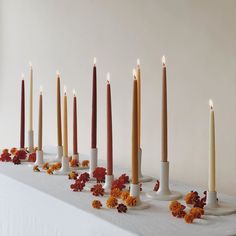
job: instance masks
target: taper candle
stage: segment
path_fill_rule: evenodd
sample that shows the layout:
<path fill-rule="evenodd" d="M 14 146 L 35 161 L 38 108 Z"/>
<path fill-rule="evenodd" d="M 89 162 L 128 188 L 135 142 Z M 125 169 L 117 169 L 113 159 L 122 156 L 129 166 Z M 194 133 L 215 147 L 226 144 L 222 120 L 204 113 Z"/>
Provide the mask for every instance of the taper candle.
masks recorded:
<path fill-rule="evenodd" d="M 166 75 L 166 60 L 164 55 L 162 58 L 163 71 L 162 78 L 162 157 L 162 162 L 167 162 L 168 160 L 168 135 L 167 118 L 167 92 Z"/>
<path fill-rule="evenodd" d="M 138 105 L 138 109 L 137 107 L 138 111 L 138 148 L 141 148 L 141 76 L 140 63 L 140 59 L 137 59 L 137 91 L 138 101 L 137 99 Z"/>
<path fill-rule="evenodd" d="M 209 129 L 209 175 L 208 182 L 209 180 L 208 187 L 210 192 L 214 192 L 216 191 L 215 184 L 215 121 L 213 105 L 213 101 L 211 100 L 209 100 L 210 112 Z"/>
<path fill-rule="evenodd" d="M 68 130 L 67 113 L 67 99 L 66 86 L 64 86 L 64 110 L 63 129 L 63 155 L 64 157 L 68 157 Z"/>
<path fill-rule="evenodd" d="M 61 100 L 60 83 L 60 76 L 58 72 L 57 73 L 57 132 L 58 146 L 62 146 L 62 129 L 61 125 L 62 127 L 61 120 Z"/>
<path fill-rule="evenodd" d="M 29 64 L 30 70 L 30 90 L 29 105 L 29 131 L 32 131 L 33 129 L 33 69 L 31 61 Z"/>
<path fill-rule="evenodd" d="M 137 94 L 137 85 L 136 72 L 137 71 L 133 70 L 133 103 L 132 122 L 132 184 L 138 184 L 138 106 L 137 99 L 138 101 Z"/>
<path fill-rule="evenodd" d="M 113 147 L 112 122 L 112 113 L 111 96 L 111 92 L 110 79 L 110 75 L 108 72 L 107 77 L 107 175 L 113 175 Z"/>
<path fill-rule="evenodd" d="M 78 154 L 78 148 L 77 133 L 77 99 L 75 90 L 73 90 L 73 154 L 76 155 Z"/>
<path fill-rule="evenodd" d="M 91 134 L 91 148 L 97 148 L 97 80 L 96 63 L 96 58 L 94 58 L 93 75 L 92 92 L 92 117 Z"/>
<path fill-rule="evenodd" d="M 20 148 L 23 149 L 25 148 L 25 89 L 24 78 L 24 74 L 22 74 L 21 92 L 21 109 L 20 126 Z"/>
<path fill-rule="evenodd" d="M 42 87 L 40 87 L 39 103 L 39 119 L 38 123 L 39 121 L 38 126 L 38 150 L 41 151 L 42 151 L 42 141 L 43 129 L 42 131 L 43 127 L 43 119 L 42 121 L 43 117 L 43 100 L 42 91 Z"/>

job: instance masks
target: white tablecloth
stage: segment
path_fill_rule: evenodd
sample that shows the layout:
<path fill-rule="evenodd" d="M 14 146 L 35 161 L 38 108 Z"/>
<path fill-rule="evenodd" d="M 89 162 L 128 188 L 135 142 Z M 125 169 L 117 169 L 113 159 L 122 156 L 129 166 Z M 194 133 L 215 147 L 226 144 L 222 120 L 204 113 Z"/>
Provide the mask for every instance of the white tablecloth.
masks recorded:
<path fill-rule="evenodd" d="M 95 198 L 91 193 L 85 192 L 73 192 L 70 188 L 71 181 L 65 176 L 50 176 L 44 173 L 36 173 L 26 164 L 16 166 L 11 163 L 0 163 L 0 236 L 48 236 L 101 235 L 158 235 L 181 235 L 179 236 L 200 235 L 236 235 L 236 215 L 216 217 L 214 216 L 206 216 L 202 219 L 196 220 L 194 224 L 186 224 L 183 220 L 172 217 L 168 209 L 168 202 L 151 201 L 146 198 L 144 194 L 142 196 L 144 200 L 148 200 L 151 205 L 150 209 L 135 211 L 137 210 L 130 210 L 125 214 L 118 213 L 116 209 L 106 209 L 96 210 L 91 207 L 91 203 Z M 174 183 L 171 188 L 185 193 L 193 189 L 192 187 Z M 219 194 L 219 198 L 236 204 L 236 198 L 231 197 Z M 153 188 L 154 183 L 146 183 L 142 185 L 144 192 Z M 101 197 L 104 207 L 107 197 Z M 120 170 L 117 174 L 121 174 Z"/>

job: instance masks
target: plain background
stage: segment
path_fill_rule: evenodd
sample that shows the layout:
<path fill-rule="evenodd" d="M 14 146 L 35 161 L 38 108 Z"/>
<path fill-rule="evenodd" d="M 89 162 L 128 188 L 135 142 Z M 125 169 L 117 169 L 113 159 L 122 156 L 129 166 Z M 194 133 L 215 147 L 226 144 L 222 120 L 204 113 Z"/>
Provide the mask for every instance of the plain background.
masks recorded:
<path fill-rule="evenodd" d="M 169 146 L 169 159 L 171 163 L 171 179 L 207 188 L 208 164 L 208 124 L 209 114 L 208 99 L 213 98 L 216 116 L 217 180 L 217 190 L 229 194 L 236 196 L 236 63 L 236 1 L 200 0 L 159 1 L 155 0 L 121 0 L 117 1 L 103 0 L 68 0 L 36 0 L 0 0 L 0 147 L 19 146 L 20 88 L 22 71 L 26 74 L 26 107 L 28 112 L 29 84 L 28 64 L 31 60 L 34 68 L 34 129 L 37 140 L 38 102 L 39 84 L 44 88 L 44 145 L 56 145 L 56 70 L 60 71 L 63 83 L 68 86 L 70 121 L 72 106 L 72 89 L 76 89 L 79 100 L 78 110 L 79 134 L 79 151 L 88 154 L 90 149 L 91 99 L 91 84 L 93 57 L 97 56 L 98 80 L 98 138 L 99 158 L 106 159 L 106 72 L 111 72 L 114 143 L 114 163 L 128 167 L 131 167 L 131 152 L 132 68 L 136 66 L 136 59 L 140 57 L 142 73 L 142 129 L 143 173 L 155 176 L 159 176 L 160 155 L 161 119 L 161 58 L 164 53 L 167 58 L 168 76 Z M 72 122 L 70 122 L 70 150 L 72 147 Z M 28 113 L 27 114 L 26 127 L 28 127 Z"/>

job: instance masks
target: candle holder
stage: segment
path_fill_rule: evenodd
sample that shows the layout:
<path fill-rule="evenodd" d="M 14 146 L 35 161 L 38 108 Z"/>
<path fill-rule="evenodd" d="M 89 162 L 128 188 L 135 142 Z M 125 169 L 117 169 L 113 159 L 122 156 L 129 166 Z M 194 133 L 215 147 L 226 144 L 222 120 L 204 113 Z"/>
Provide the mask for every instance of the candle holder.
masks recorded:
<path fill-rule="evenodd" d="M 110 193 L 113 180 L 114 180 L 114 176 L 112 175 L 106 175 L 105 178 L 105 185 L 104 183 L 103 188 L 105 192 L 106 193 Z"/>
<path fill-rule="evenodd" d="M 29 153 L 33 153 L 34 151 L 34 131 L 33 130 L 29 130 L 28 133 L 28 141 Z"/>
<path fill-rule="evenodd" d="M 236 206 L 233 206 L 232 204 L 224 202 L 219 202 L 217 198 L 217 192 L 213 191 L 208 191 L 207 194 L 206 206 L 204 208 L 205 214 L 208 215 L 220 216 L 223 215 L 228 215 L 236 213 Z"/>
<path fill-rule="evenodd" d="M 58 175 L 68 175 L 70 173 L 69 160 L 68 156 L 62 156 L 62 162 L 61 160 L 62 165 L 60 169 L 61 170 L 59 170 L 55 173 Z"/>
<path fill-rule="evenodd" d="M 131 182 L 130 187 L 130 196 L 135 197 L 137 201 L 136 206 L 132 207 L 129 208 L 131 209 L 138 210 L 142 209 L 146 209 L 150 207 L 150 205 L 146 202 L 141 201 L 140 196 L 140 185 L 138 184 L 132 184 Z"/>
<path fill-rule="evenodd" d="M 36 161 L 34 163 L 35 167 L 36 165 L 39 166 L 43 166 L 44 162 L 44 158 L 43 151 L 41 150 L 37 150 L 36 153 Z"/>
<path fill-rule="evenodd" d="M 97 158 L 98 153 L 98 149 L 96 148 L 91 148 L 90 159 L 90 169 L 89 167 L 90 180 L 91 180 L 95 179 L 93 178 L 93 174 L 94 170 L 97 168 L 97 164 L 98 156 Z"/>
<path fill-rule="evenodd" d="M 57 154 L 55 159 L 54 162 L 61 162 L 62 161 L 63 151 L 63 147 L 61 146 L 57 146 Z"/>
<path fill-rule="evenodd" d="M 162 201 L 170 201 L 178 199 L 182 197 L 182 194 L 178 192 L 174 191 L 171 191 L 169 188 L 169 162 L 161 162 L 160 177 L 160 187 L 158 191 L 156 192 L 151 192 L 147 193 L 147 196 L 153 199 L 156 199 Z"/>
<path fill-rule="evenodd" d="M 141 168 L 142 158 L 142 150 L 143 149 L 139 148 L 138 153 L 138 172 L 139 182 L 148 182 L 152 181 L 152 177 L 148 176 L 144 176 L 143 177 Z"/>

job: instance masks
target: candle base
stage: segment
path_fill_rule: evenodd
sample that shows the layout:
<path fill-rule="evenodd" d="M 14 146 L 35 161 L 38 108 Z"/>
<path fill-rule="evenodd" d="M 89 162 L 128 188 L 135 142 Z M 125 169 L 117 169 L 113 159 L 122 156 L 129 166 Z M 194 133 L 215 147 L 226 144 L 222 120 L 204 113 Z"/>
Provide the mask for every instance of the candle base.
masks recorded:
<path fill-rule="evenodd" d="M 69 158 L 67 156 L 63 156 L 62 159 L 62 165 L 60 169 L 61 170 L 59 170 L 55 173 L 58 175 L 68 175 L 70 172 L 69 162 Z"/>
<path fill-rule="evenodd" d="M 146 202 L 141 201 L 140 196 L 140 185 L 138 184 L 132 184 L 131 182 L 130 187 L 130 196 L 135 197 L 137 201 L 137 202 L 136 206 L 132 207 L 129 207 L 129 209 L 137 210 L 146 209 L 150 207 L 150 205 Z"/>
<path fill-rule="evenodd" d="M 29 153 L 33 153 L 34 151 L 34 131 L 33 130 L 29 130 L 28 133 L 28 141 Z"/>
<path fill-rule="evenodd" d="M 73 160 L 77 160 L 79 163 L 79 154 L 73 154 L 72 157 Z"/>
<path fill-rule="evenodd" d="M 97 148 L 93 148 L 91 149 L 90 158 L 90 169 L 89 167 L 90 180 L 94 179 L 93 178 L 93 172 L 97 167 L 98 154 L 98 150 Z"/>
<path fill-rule="evenodd" d="M 178 192 L 174 191 L 171 191 L 169 188 L 169 162 L 161 162 L 160 177 L 160 187 L 158 191 L 156 192 L 148 192 L 147 195 L 149 198 L 156 199 L 162 201 L 169 201 L 176 200 L 182 197 L 182 194 Z"/>
<path fill-rule="evenodd" d="M 105 193 L 110 193 L 112 185 L 113 179 L 114 181 L 114 176 L 112 175 L 106 175 L 105 178 L 105 184 L 103 186 Z"/>
<path fill-rule="evenodd" d="M 57 154 L 55 159 L 54 162 L 61 162 L 62 161 L 63 151 L 63 147 L 61 146 L 57 146 Z"/>
<path fill-rule="evenodd" d="M 207 198 L 206 205 L 204 208 L 205 214 L 208 215 L 220 216 L 223 215 L 230 215 L 236 213 L 236 206 L 233 205 L 229 203 L 223 202 L 219 202 L 217 198 L 217 192 L 213 191 L 208 191 L 207 194 Z"/>
<path fill-rule="evenodd" d="M 34 166 L 37 166 L 35 165 L 39 166 L 43 166 L 44 163 L 43 152 L 42 150 L 37 150 L 36 153 L 36 161 L 34 162 Z"/>
<path fill-rule="evenodd" d="M 149 176 L 143 176 L 142 173 L 141 162 L 142 164 L 142 150 L 143 149 L 139 148 L 138 155 L 138 170 L 139 182 L 148 182 L 152 181 L 153 178 Z"/>

